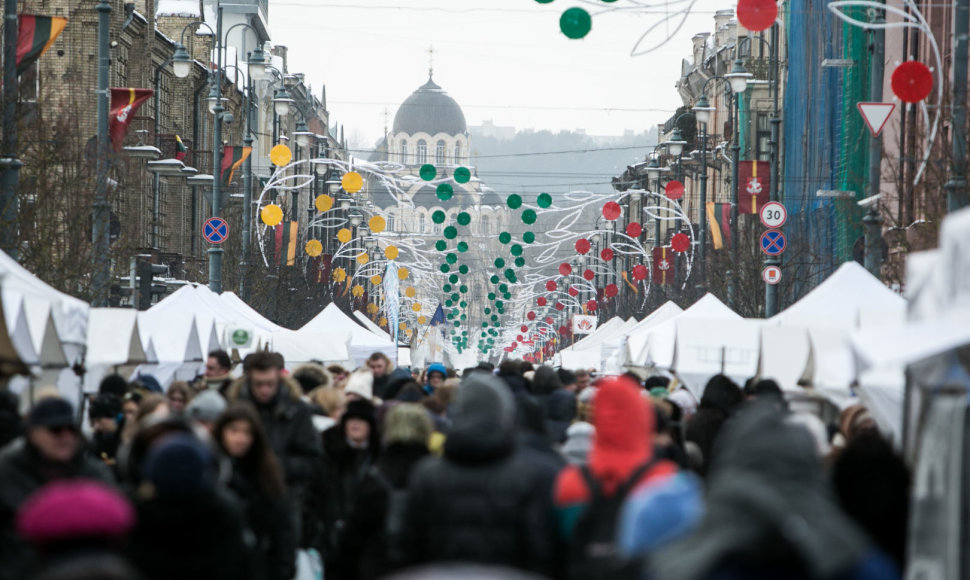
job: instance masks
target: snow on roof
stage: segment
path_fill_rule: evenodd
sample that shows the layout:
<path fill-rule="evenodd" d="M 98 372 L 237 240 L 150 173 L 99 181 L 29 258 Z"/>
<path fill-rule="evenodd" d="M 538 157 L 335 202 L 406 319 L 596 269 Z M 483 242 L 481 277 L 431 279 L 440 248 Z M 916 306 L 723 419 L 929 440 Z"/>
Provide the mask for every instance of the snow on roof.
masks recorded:
<path fill-rule="evenodd" d="M 175 16 L 197 18 L 201 16 L 199 8 L 199 3 L 195 0 L 158 0 L 156 12 L 156 16 Z"/>

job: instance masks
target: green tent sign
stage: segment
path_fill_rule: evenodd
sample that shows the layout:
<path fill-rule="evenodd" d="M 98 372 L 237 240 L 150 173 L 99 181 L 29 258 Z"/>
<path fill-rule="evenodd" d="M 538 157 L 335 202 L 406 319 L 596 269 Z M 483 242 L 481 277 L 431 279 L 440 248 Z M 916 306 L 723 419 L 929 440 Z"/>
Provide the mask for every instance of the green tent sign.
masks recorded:
<path fill-rule="evenodd" d="M 235 347 L 249 347 L 253 336 L 248 330 L 238 328 L 231 331 L 230 336 L 231 343 Z"/>

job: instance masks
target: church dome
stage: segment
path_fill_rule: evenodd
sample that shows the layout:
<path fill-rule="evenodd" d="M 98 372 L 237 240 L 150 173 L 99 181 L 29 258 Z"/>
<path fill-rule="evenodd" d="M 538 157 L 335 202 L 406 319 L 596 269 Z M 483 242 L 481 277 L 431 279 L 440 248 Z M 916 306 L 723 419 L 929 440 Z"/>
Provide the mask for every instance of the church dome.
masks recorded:
<path fill-rule="evenodd" d="M 397 112 L 394 119 L 393 128 L 394 133 L 404 133 L 410 135 L 422 132 L 432 135 L 443 133 L 450 135 L 463 134 L 467 132 L 467 127 L 465 117 L 458 103 L 429 77 L 429 81 L 420 87 L 406 99 Z"/>

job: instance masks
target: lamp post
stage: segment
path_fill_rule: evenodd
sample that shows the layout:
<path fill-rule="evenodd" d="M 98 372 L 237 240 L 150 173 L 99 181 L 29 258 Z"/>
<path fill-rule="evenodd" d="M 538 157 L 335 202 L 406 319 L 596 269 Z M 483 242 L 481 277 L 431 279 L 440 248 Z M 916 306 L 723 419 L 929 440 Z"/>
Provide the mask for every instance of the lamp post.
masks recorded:
<path fill-rule="evenodd" d="M 16 57 L 18 37 L 17 0 L 4 0 L 4 26 L 5 32 L 3 42 L 3 96 L 2 141 L 0 145 L 0 167 L 2 167 L 3 178 L 0 193 L 0 248 L 16 260 L 18 258 L 19 172 L 22 164 L 17 157 L 17 97 L 19 85 L 16 69 Z M 104 3 L 110 12 L 110 7 L 105 0 L 101 0 L 98 5 L 99 15 Z M 106 228 L 102 235 L 107 239 L 108 232 Z M 102 152 L 99 148 L 99 167 Z M 99 183 L 105 179 L 99 175 Z M 104 218 L 107 229 L 108 218 Z M 96 215 L 99 207 L 94 206 Z M 101 256 L 95 253 L 96 260 Z M 107 110 L 104 119 L 106 124 Z"/>
<path fill-rule="evenodd" d="M 109 229 L 110 217 L 110 206 L 108 200 L 108 162 L 107 158 L 108 144 L 109 75 L 110 59 L 110 13 L 112 9 L 109 0 L 99 0 L 96 9 L 98 13 L 98 85 L 97 96 L 97 174 L 93 210 L 92 250 L 95 263 L 93 282 L 94 306 L 108 307 L 111 274 Z M 7 180 L 12 171 L 8 171 L 5 181 L 5 192 L 8 184 Z M 4 24 L 11 25 L 8 19 Z"/>
<path fill-rule="evenodd" d="M 215 68 L 209 70 L 210 82 L 210 92 L 207 100 L 214 118 L 212 157 L 213 172 L 211 217 L 221 217 L 222 207 L 221 159 L 222 151 L 222 125 L 226 115 L 223 105 L 222 84 L 224 74 L 223 61 L 223 54 L 225 39 L 234 28 L 240 27 L 249 28 L 259 37 L 258 31 L 249 24 L 239 23 L 230 27 L 223 37 L 223 5 L 217 0 L 216 45 L 216 59 Z M 208 250 L 209 258 L 209 288 L 216 293 L 222 293 L 223 256 L 224 252 L 220 244 L 212 244 Z M 182 42 L 178 45 L 172 58 L 173 72 L 180 78 L 185 78 L 190 73 L 192 62 L 184 46 L 184 34 L 188 27 L 199 23 L 191 23 L 182 30 Z M 250 55 L 250 74 L 263 74 L 266 66 L 263 58 L 259 58 L 258 62 Z"/>
<path fill-rule="evenodd" d="M 731 90 L 734 95 L 732 102 L 732 142 L 731 149 L 732 153 L 731 204 L 731 237 L 730 247 L 732 268 L 737 268 L 739 240 L 738 241 L 739 175 L 740 148 L 739 139 L 740 132 L 739 121 L 739 108 L 741 95 L 746 91 L 748 81 L 754 76 L 745 69 L 740 58 L 736 58 L 733 64 L 731 72 L 725 75 L 731 86 Z M 728 302 L 732 308 L 736 308 L 737 304 L 736 290 L 737 286 L 736 277 L 738 273 L 733 271 L 728 273 Z"/>
<path fill-rule="evenodd" d="M 705 262 L 706 250 L 707 217 L 706 213 L 708 176 L 707 171 L 707 150 L 708 126 L 712 112 L 716 109 L 709 104 L 706 93 L 702 93 L 698 102 L 693 108 L 696 120 L 701 125 L 702 153 L 702 166 L 700 178 L 701 185 L 699 207 L 699 282 L 697 286 L 697 292 L 698 298 L 703 295 L 706 284 L 706 266 Z"/>
<path fill-rule="evenodd" d="M 666 149 L 668 154 L 677 158 L 677 169 L 676 178 L 683 186 L 683 179 L 682 156 L 684 146 L 687 144 L 677 124 L 680 118 L 687 114 L 686 112 L 678 116 L 674 121 L 674 127 L 671 133 L 671 138 L 662 143 Z M 680 217 L 675 218 L 675 232 L 679 232 L 681 228 Z"/>
<path fill-rule="evenodd" d="M 779 72 L 778 53 L 778 22 L 772 25 L 771 32 L 770 55 L 772 74 L 772 92 L 773 102 L 772 115 L 769 121 L 771 130 L 770 145 L 770 173 L 771 177 L 769 190 L 770 194 L 770 201 L 779 201 L 778 188 L 778 145 L 780 120 L 779 115 L 779 99 L 780 85 L 778 76 Z M 778 311 L 778 284 L 765 284 L 765 318 L 773 317 Z M 765 267 L 772 266 L 780 266 L 781 262 L 780 256 L 768 256 L 764 261 Z"/>
<path fill-rule="evenodd" d="M 651 160 L 646 169 L 649 179 L 653 179 L 656 193 L 660 196 L 660 177 L 662 173 L 669 171 L 668 169 L 660 165 L 659 156 L 654 155 Z M 661 234 L 660 217 L 658 212 L 654 219 L 654 244 L 657 248 L 661 246 Z"/>

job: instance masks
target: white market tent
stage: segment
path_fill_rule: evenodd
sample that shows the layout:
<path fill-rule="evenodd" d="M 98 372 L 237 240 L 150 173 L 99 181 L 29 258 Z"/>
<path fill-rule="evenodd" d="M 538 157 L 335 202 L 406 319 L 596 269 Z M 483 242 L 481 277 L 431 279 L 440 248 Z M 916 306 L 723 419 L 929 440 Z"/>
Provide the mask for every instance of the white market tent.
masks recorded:
<path fill-rule="evenodd" d="M 199 331 L 193 314 L 186 312 L 168 312 L 147 310 L 138 314 L 138 325 L 143 344 L 149 344 L 145 358 L 153 357 L 157 362 L 140 365 L 133 374 L 151 374 L 165 387 L 175 380 L 191 380 L 197 375 L 204 359 L 204 354 Z"/>
<path fill-rule="evenodd" d="M 270 334 L 270 348 L 283 356 L 286 368 L 292 370 L 301 365 L 313 362 L 321 362 L 326 364 L 347 362 L 349 356 L 349 351 L 345 340 L 341 340 L 340 334 L 314 332 L 303 330 L 297 331 L 282 329 Z"/>
<path fill-rule="evenodd" d="M 95 392 L 104 376 L 109 372 L 115 372 L 119 366 L 131 366 L 148 363 L 149 359 L 138 326 L 138 312 L 132 309 L 112 308 L 91 308 L 89 317 L 87 350 L 85 361 L 86 373 L 84 377 L 84 392 Z"/>
<path fill-rule="evenodd" d="M 645 349 L 651 330 L 655 327 L 682 313 L 683 309 L 671 301 L 668 301 L 627 331 L 627 333 L 618 340 L 609 341 L 602 346 L 601 350 L 604 360 L 608 355 L 608 351 L 615 346 L 617 351 L 611 357 L 614 362 L 604 363 L 603 369 L 609 372 L 621 373 L 623 364 L 631 363 Z"/>
<path fill-rule="evenodd" d="M 40 364 L 40 358 L 34 347 L 23 306 L 22 295 L 3 292 L 2 294 L 3 308 L 7 332 L 20 359 L 28 366 L 35 366 Z"/>
<path fill-rule="evenodd" d="M 709 320 L 743 320 L 740 316 L 733 311 L 712 294 L 708 293 L 681 313 L 652 328 L 646 345 L 634 362 L 666 369 L 673 369 L 677 348 L 677 323 L 682 320 L 695 318 Z"/>
<path fill-rule="evenodd" d="M 6 312 L 6 307 L 3 299 L 2 292 L 0 292 L 0 375 L 7 377 L 14 375 L 21 375 L 29 373 L 29 369 L 21 357 L 8 331 Z"/>
<path fill-rule="evenodd" d="M 392 341 L 377 336 L 360 325 L 353 319 L 342 312 L 336 304 L 332 303 L 300 329 L 300 333 L 305 331 L 333 336 L 337 333 L 339 335 L 348 336 L 349 354 L 349 360 L 352 367 L 360 367 L 373 352 L 381 352 L 393 360 L 397 359 L 397 346 Z"/>
<path fill-rule="evenodd" d="M 385 331 L 379 326 L 372 321 L 370 319 L 367 315 L 359 311 L 354 311 L 353 314 L 356 319 L 368 330 L 379 337 L 387 340 L 391 340 L 391 337 L 389 333 Z"/>
<path fill-rule="evenodd" d="M 614 317 L 587 337 L 571 346 L 559 352 L 560 357 L 559 361 L 561 366 L 568 369 L 590 369 L 599 368 L 602 361 L 601 346 L 607 341 L 623 335 L 638 323 L 634 318 L 624 321 L 618 317 Z"/>

